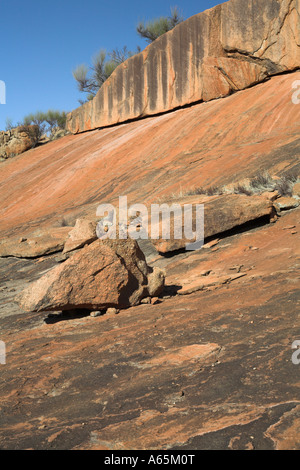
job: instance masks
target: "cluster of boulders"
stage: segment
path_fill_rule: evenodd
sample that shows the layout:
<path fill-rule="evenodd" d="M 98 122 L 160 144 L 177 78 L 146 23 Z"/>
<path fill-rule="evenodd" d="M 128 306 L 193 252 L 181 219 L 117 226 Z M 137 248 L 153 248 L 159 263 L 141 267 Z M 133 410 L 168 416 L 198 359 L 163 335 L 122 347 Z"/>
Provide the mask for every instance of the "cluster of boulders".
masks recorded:
<path fill-rule="evenodd" d="M 161 293 L 164 287 L 165 275 L 164 271 L 156 267 L 152 268 L 147 265 L 145 257 L 137 242 L 131 239 L 125 240 L 98 239 L 96 233 L 96 221 L 78 219 L 66 241 L 64 251 L 66 255 L 66 260 L 49 271 L 23 291 L 16 299 L 23 310 L 32 312 L 49 311 L 68 311 L 76 309 L 85 309 L 91 312 L 104 311 L 109 308 L 122 309 L 140 304 L 144 299 L 155 298 Z"/>
<path fill-rule="evenodd" d="M 40 136 L 39 133 L 39 127 L 36 125 L 32 125 L 24 126 L 22 125 L 10 130 L 4 131 L 0 131 L 0 161 L 4 161 L 6 159 L 20 154 L 34 147 L 38 141 Z"/>
<path fill-rule="evenodd" d="M 0 162 L 23 153 L 24 152 L 33 148 L 38 144 L 41 145 L 60 138 L 71 133 L 65 129 L 59 128 L 55 128 L 49 137 L 47 134 L 41 135 L 41 131 L 39 125 L 19 125 L 21 126 L 4 131 L 0 131 Z"/>
<path fill-rule="evenodd" d="M 77 219 L 75 227 L 60 227 L 37 231 L 26 237 L 0 242 L 0 256 L 37 257 L 57 252 L 61 253 L 58 258 L 59 264 L 31 285 L 18 296 L 17 300 L 23 310 L 36 312 L 43 311 L 72 311 L 76 309 L 84 309 L 93 312 L 101 312 L 111 309 L 117 310 L 144 303 L 151 303 L 163 292 L 165 281 L 165 272 L 157 267 L 152 268 L 148 265 L 137 241 L 130 238 L 99 239 L 99 221 L 94 218 Z M 293 197 L 280 197 L 277 191 L 251 196 L 236 194 L 227 194 L 211 196 L 191 196 L 178 202 L 193 205 L 201 204 L 205 206 L 203 235 L 205 240 L 248 223 L 266 218 L 270 222 L 276 221 L 281 211 L 299 206 L 299 183 L 294 185 Z M 173 238 L 174 226 L 177 222 L 174 213 L 170 220 L 170 239 L 159 238 L 151 241 L 158 253 L 164 254 L 184 249 L 190 241 L 183 236 L 179 239 Z M 183 223 L 181 217 L 179 223 Z"/>

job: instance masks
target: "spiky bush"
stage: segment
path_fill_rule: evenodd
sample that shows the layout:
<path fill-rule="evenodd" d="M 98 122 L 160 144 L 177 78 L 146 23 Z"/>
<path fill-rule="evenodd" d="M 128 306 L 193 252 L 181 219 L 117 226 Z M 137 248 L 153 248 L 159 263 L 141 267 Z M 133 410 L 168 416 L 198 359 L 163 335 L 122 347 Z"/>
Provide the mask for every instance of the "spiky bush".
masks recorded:
<path fill-rule="evenodd" d="M 193 189 L 186 192 L 185 194 L 186 196 L 199 195 L 205 195 L 210 196 L 217 195 L 221 195 L 224 193 L 222 189 L 216 186 L 211 186 L 207 188 L 199 187 L 197 187 Z"/>
<path fill-rule="evenodd" d="M 282 177 L 281 179 L 276 182 L 276 184 L 275 188 L 278 192 L 280 196 L 292 196 L 293 190 L 293 182 L 289 181 L 286 177 Z"/>
<path fill-rule="evenodd" d="M 275 186 L 275 183 L 273 179 L 269 174 L 268 172 L 264 172 L 257 175 L 253 178 L 250 180 L 249 184 L 250 190 L 251 188 L 255 191 L 262 192 L 260 191 L 274 190 Z"/>
<path fill-rule="evenodd" d="M 234 189 L 234 194 L 244 194 L 248 196 L 251 196 L 253 193 L 250 188 L 246 187 L 246 186 L 239 183 L 239 184 L 236 185 Z"/>

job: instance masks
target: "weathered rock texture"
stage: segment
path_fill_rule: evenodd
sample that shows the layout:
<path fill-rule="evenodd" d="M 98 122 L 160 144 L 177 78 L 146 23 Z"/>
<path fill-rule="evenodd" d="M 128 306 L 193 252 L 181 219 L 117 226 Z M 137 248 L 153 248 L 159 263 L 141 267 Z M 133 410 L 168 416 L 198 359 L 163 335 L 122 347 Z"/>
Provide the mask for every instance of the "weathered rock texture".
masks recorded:
<path fill-rule="evenodd" d="M 76 219 L 96 215 L 97 206 L 102 203 L 113 203 L 117 209 L 119 195 L 128 196 L 128 204 L 137 203 L 159 202 L 174 194 L 188 191 L 200 186 L 204 188 L 234 184 L 268 171 L 272 175 L 282 175 L 299 167 L 299 148 L 300 106 L 292 103 L 293 83 L 300 80 L 300 71 L 273 77 L 268 81 L 223 99 L 198 104 L 191 107 L 110 128 L 67 136 L 2 163 L 0 175 L 0 237 L 24 236 L 24 226 L 32 231 L 38 226 L 53 226 L 64 219 L 72 225 Z"/>
<path fill-rule="evenodd" d="M 260 196 L 232 195 L 220 195 L 222 196 L 205 197 L 207 198 L 192 196 L 175 202 L 182 206 L 181 216 L 176 218 L 176 214 L 170 213 L 170 239 L 160 239 L 152 241 L 159 252 L 166 253 L 184 248 L 189 243 L 191 243 L 195 240 L 187 240 L 184 236 L 179 239 L 174 239 L 174 223 L 180 226 L 184 223 L 183 212 L 183 206 L 186 204 L 203 204 L 204 208 L 204 235 L 205 239 L 225 232 L 234 228 L 264 217 L 271 218 L 275 211 L 272 202 L 268 199 Z M 195 217 L 193 217 L 194 225 L 193 229 L 195 232 Z M 162 233 L 160 223 L 160 234 Z"/>
<path fill-rule="evenodd" d="M 64 246 L 64 254 L 80 248 L 87 244 L 89 244 L 97 239 L 96 230 L 96 225 L 97 225 L 96 221 L 85 219 L 77 219 L 75 226 L 70 232 L 68 237 Z"/>
<path fill-rule="evenodd" d="M 194 294 L 165 298 L 156 305 L 147 304 L 94 318 L 80 315 L 55 315 L 24 313 L 11 301 L 16 291 L 54 264 L 48 257 L 42 260 L 0 259 L 1 340 L 7 344 L 6 365 L 0 365 L 1 449 L 62 449 L 105 449 L 110 456 L 118 450 L 143 449 L 172 452 L 177 448 L 184 451 L 233 449 L 280 450 L 300 449 L 299 436 L 299 366 L 292 363 L 292 344 L 299 336 L 299 258 L 300 208 L 282 215 L 278 222 L 222 240 L 217 251 L 204 250 L 161 260 L 167 272 L 166 285 L 186 290 L 198 288 Z M 245 277 L 200 291 L 199 283 L 210 280 L 212 285 L 220 277 L 231 277 L 239 271 Z M 206 276 L 200 275 L 204 271 L 211 273 Z"/>
<path fill-rule="evenodd" d="M 154 293 L 153 286 L 157 280 L 156 290 L 164 286 L 164 275 L 160 269 L 154 270 L 148 267 L 143 254 L 135 241 L 106 240 L 102 241 L 98 240 L 76 253 L 64 263 L 51 270 L 27 288 L 17 298 L 23 310 L 37 312 L 42 311 L 67 310 L 80 308 L 94 310 L 98 310 L 110 307 L 117 307 L 124 308 L 138 304 L 142 298 Z M 148 290 L 148 282 L 151 286 Z M 148 273 L 150 277 L 148 281 Z"/>
<path fill-rule="evenodd" d="M 258 83 L 275 74 L 296 69 L 300 67 L 300 31 L 299 22 L 300 0 L 231 0 L 190 18 L 159 38 L 139 54 L 135 55 L 119 66 L 101 88 L 95 98 L 69 114 L 67 120 L 67 127 L 71 132 L 76 133 L 167 111 L 192 103 L 220 98 Z"/>
<path fill-rule="evenodd" d="M 299 198 L 300 196 L 300 182 L 298 183 L 296 183 L 293 188 L 293 196 Z"/>
<path fill-rule="evenodd" d="M 20 154 L 32 148 L 36 144 L 39 139 L 39 130 L 38 126 L 34 125 L 28 126 L 20 126 L 16 128 L 6 131 L 0 131 L 0 161 Z"/>
<path fill-rule="evenodd" d="M 0 257 L 7 257 L 12 256 L 22 258 L 35 258 L 57 252 L 62 251 L 69 233 L 72 228 L 70 227 L 58 227 L 56 228 L 48 228 L 44 230 L 43 229 L 34 231 L 28 235 L 22 236 L 8 237 L 0 241 Z"/>

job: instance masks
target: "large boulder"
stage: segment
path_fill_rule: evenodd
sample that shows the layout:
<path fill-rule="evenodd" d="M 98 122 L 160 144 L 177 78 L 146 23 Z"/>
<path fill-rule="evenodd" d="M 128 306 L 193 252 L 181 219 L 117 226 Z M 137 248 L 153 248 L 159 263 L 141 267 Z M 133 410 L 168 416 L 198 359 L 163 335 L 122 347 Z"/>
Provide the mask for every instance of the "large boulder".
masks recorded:
<path fill-rule="evenodd" d="M 23 310 L 36 312 L 43 311 L 68 310 L 79 309 L 100 310 L 112 307 L 119 308 L 125 308 L 139 304 L 143 297 L 149 297 L 149 289 L 153 294 L 153 286 L 156 285 L 156 292 L 164 285 L 164 277 L 160 270 L 155 272 L 147 265 L 145 258 L 136 241 L 130 240 L 97 240 L 75 253 L 68 260 L 54 268 L 24 290 L 16 299 Z M 148 276 L 150 276 L 150 287 L 148 288 Z M 159 279 L 160 285 L 156 284 Z"/>
<path fill-rule="evenodd" d="M 167 111 L 199 101 L 207 101 L 226 96 L 263 81 L 268 77 L 286 71 L 296 70 L 300 65 L 300 31 L 299 22 L 300 0 L 231 0 L 211 9 L 193 16 L 160 37 L 140 53 L 130 58 L 118 67 L 100 89 L 95 98 L 75 110 L 67 116 L 67 127 L 71 132 L 76 133 Z"/>

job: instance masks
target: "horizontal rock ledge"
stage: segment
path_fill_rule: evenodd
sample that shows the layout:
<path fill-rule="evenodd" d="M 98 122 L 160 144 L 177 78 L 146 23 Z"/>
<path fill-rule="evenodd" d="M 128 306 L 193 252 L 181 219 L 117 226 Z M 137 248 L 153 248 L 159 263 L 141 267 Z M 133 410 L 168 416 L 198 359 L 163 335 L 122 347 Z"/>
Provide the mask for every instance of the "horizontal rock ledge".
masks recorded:
<path fill-rule="evenodd" d="M 201 101 L 207 101 L 227 96 L 238 90 L 242 90 L 263 81 L 268 77 L 283 72 L 295 70 L 300 67 L 300 29 L 299 22 L 300 0 L 232 0 L 198 14 L 188 19 L 160 37 L 140 53 L 130 58 L 118 67 L 100 89 L 94 98 L 67 115 L 67 129 L 73 133 L 78 133 L 172 110 L 183 106 Z"/>
<path fill-rule="evenodd" d="M 69 233 L 72 229 L 72 227 L 63 226 L 65 227 L 56 227 L 52 228 L 50 227 L 38 229 L 31 233 L 19 236 L 10 237 L 0 240 L 0 257 L 35 258 L 55 253 L 63 250 L 66 241 Z"/>
<path fill-rule="evenodd" d="M 204 235 L 205 239 L 217 235 L 221 234 L 249 222 L 255 221 L 264 217 L 271 218 L 276 211 L 271 200 L 260 196 L 251 196 L 231 194 L 215 196 L 204 198 L 200 196 L 194 196 L 190 197 L 185 200 L 177 201 L 180 205 L 189 204 L 193 205 L 200 204 L 204 204 Z M 184 238 L 178 239 L 174 239 L 174 227 L 176 220 L 171 212 L 171 217 L 170 230 L 171 236 L 169 240 L 165 240 L 161 238 L 157 240 L 151 240 L 155 247 L 160 253 L 166 253 L 183 249 L 187 245 L 193 241 Z"/>

